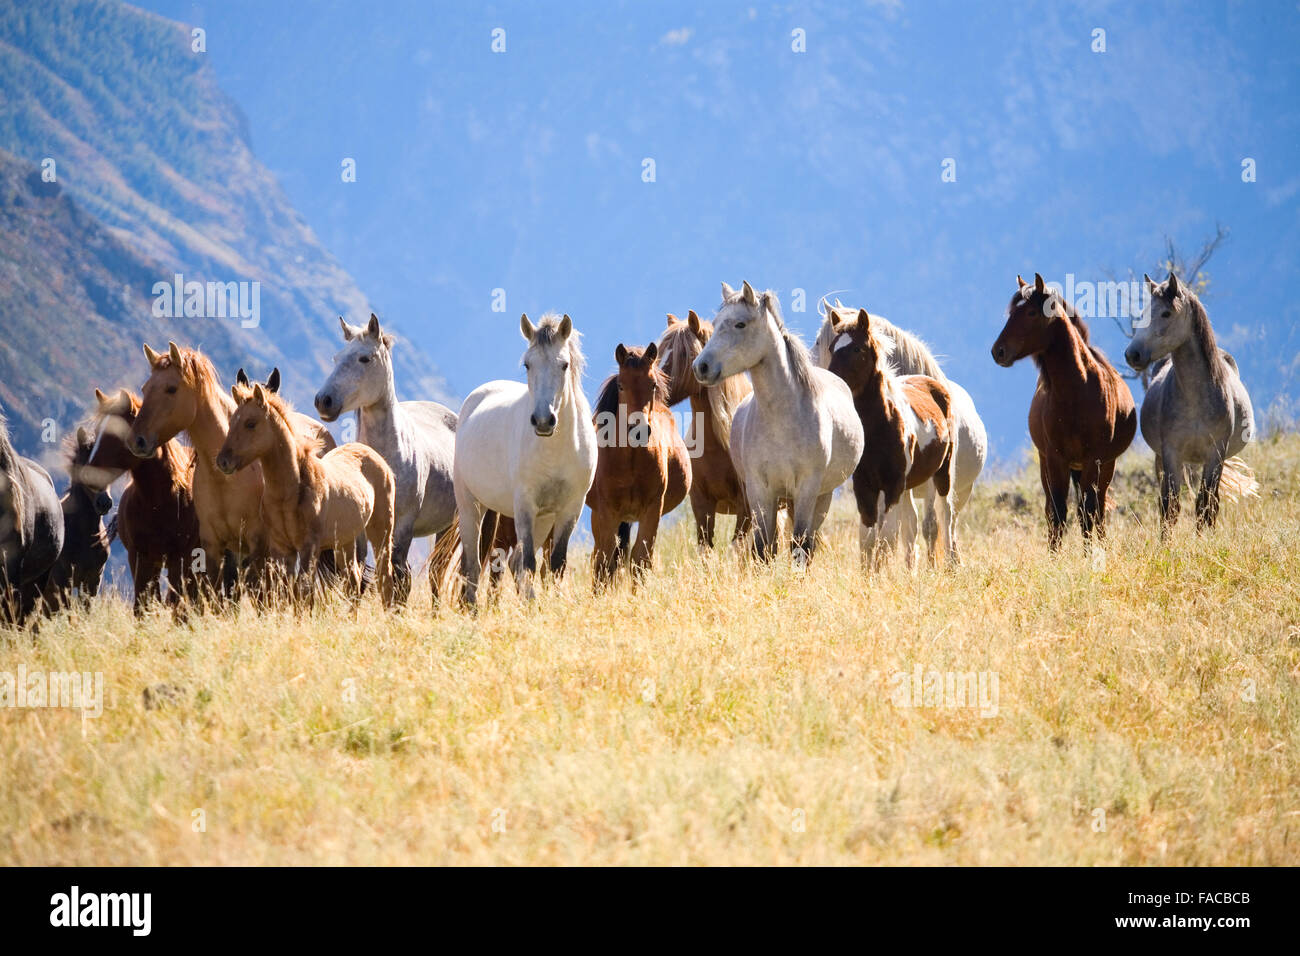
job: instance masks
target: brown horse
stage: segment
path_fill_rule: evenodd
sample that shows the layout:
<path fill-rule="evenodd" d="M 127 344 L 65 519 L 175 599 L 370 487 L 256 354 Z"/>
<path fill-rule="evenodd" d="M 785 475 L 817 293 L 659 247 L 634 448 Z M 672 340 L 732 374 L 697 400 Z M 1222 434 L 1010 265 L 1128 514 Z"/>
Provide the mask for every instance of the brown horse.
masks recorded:
<path fill-rule="evenodd" d="M 190 568 L 200 548 L 199 521 L 192 494 L 194 452 L 175 439 L 160 443 L 148 457 L 140 458 L 127 448 L 127 438 L 141 406 L 141 398 L 123 389 L 111 397 L 96 389 L 96 443 L 82 473 L 85 482 L 105 490 L 125 472 L 131 477 L 120 498 L 115 519 L 115 533 L 125 547 L 133 582 L 135 611 L 140 612 L 149 600 L 161 598 L 161 574 L 165 567 L 168 578 L 167 602 L 175 606 L 183 597 L 192 600 L 198 596 L 197 578 Z"/>
<path fill-rule="evenodd" d="M 1094 533 L 1103 537 L 1107 494 L 1117 458 L 1127 449 L 1136 432 L 1137 418 L 1133 397 L 1126 383 L 1100 350 L 1090 344 L 1087 326 L 1074 309 L 1059 293 L 1047 287 L 1038 273 L 1032 286 L 1017 275 L 1019 289 L 1010 302 L 1007 323 L 992 348 L 993 359 L 1004 368 L 1030 355 L 1039 369 L 1039 380 L 1029 411 L 1029 431 L 1040 458 L 1040 475 L 1045 494 L 1050 549 L 1059 548 L 1067 516 L 1069 488 L 1073 481 L 1082 533 L 1086 543 Z"/>
<path fill-rule="evenodd" d="M 246 557 L 248 572 L 256 580 L 263 578 L 271 551 L 262 512 L 262 477 L 260 464 L 228 476 L 217 468 L 214 460 L 225 442 L 235 404 L 225 390 L 211 362 L 198 351 L 179 348 L 173 341 L 165 355 L 143 346 L 152 372 L 143 389 L 143 400 L 128 436 L 128 448 L 139 457 L 149 458 L 160 445 L 186 430 L 195 451 L 196 463 L 192 486 L 208 583 L 215 586 L 227 551 L 237 560 Z M 335 444 L 324 426 L 295 412 L 292 419 L 297 431 L 327 450 Z M 231 567 L 224 582 L 229 588 Z M 291 555 L 277 554 L 277 558 L 288 559 Z"/>
<path fill-rule="evenodd" d="M 347 443 L 318 458 L 320 440 L 302 432 L 289 405 L 270 388 L 259 383 L 250 387 L 238 384 L 231 388 L 236 407 L 224 444 L 216 457 L 216 465 L 227 477 L 261 464 L 262 512 L 272 553 L 297 557 L 300 585 L 313 594 L 321 551 L 333 551 L 339 568 L 347 575 L 354 593 L 360 594 L 362 578 L 360 539 L 368 540 L 375 553 L 376 574 L 385 607 L 393 604 L 392 541 L 395 519 L 396 483 L 391 469 L 377 451 L 360 443 Z"/>
<path fill-rule="evenodd" d="M 70 605 L 76 600 L 85 609 L 92 598 L 98 593 L 109 554 L 109 539 L 101 519 L 112 509 L 112 499 L 105 488 L 97 488 L 87 480 L 93 473 L 86 470 L 96 438 L 83 427 L 79 427 L 73 438 L 65 439 L 64 450 L 70 482 L 68 490 L 61 498 L 64 528 L 64 543 L 58 558 L 47 574 L 43 592 L 47 610 Z"/>
<path fill-rule="evenodd" d="M 598 454 L 596 474 L 585 501 L 592 511 L 593 575 L 597 584 L 611 578 L 627 555 L 632 521 L 638 525 L 636 542 L 630 553 L 631 566 L 638 575 L 650 566 L 661 516 L 673 510 L 686 497 L 692 482 L 691 460 L 666 401 L 668 388 L 663 370 L 655 364 L 658 348 L 653 342 L 644 349 L 619 344 L 614 352 L 618 368 L 601 386 L 593 417 L 597 434 Z"/>
<path fill-rule="evenodd" d="M 707 388 L 700 383 L 692 371 L 692 365 L 713 333 L 713 326 L 691 310 L 684 322 L 671 313 L 667 317 L 667 327 L 658 344 L 659 361 L 667 376 L 668 387 L 667 404 L 671 406 L 689 398 L 692 418 L 687 433 L 687 444 L 691 450 L 692 475 L 690 500 L 697 527 L 697 541 L 702 547 L 713 548 L 716 517 L 720 513 L 738 516 L 732 541 L 739 541 L 751 528 L 751 514 L 742 484 L 731 458 L 729 448 L 732 416 L 740 402 L 752 390 L 746 375 L 733 376 Z"/>
<path fill-rule="evenodd" d="M 935 507 L 939 533 L 930 554 L 931 564 L 936 562 L 941 548 L 946 550 L 950 560 L 955 560 L 955 536 L 954 465 L 957 435 L 952 416 L 952 397 L 944 383 L 925 375 L 897 376 L 891 364 L 893 339 L 875 336 L 868 311 L 860 309 L 853 319 L 834 311 L 829 312 L 832 334 L 829 370 L 848 383 L 864 431 L 865 450 L 853 473 L 853 486 L 861 523 L 860 540 L 863 559 L 880 559 L 876 552 L 877 524 L 911 490 L 927 484 L 926 497 Z M 911 566 L 917 527 L 916 509 L 909 493 L 898 524 L 902 526 L 905 559 Z M 900 527 L 886 528 L 886 540 L 892 546 Z"/>

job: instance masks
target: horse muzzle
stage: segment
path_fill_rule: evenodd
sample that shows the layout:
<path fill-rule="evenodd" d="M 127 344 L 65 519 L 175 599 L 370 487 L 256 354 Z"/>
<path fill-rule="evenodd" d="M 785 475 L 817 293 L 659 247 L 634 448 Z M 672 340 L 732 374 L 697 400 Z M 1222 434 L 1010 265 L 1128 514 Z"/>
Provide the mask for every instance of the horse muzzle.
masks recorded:
<path fill-rule="evenodd" d="M 1004 343 L 1000 342 L 995 343 L 991 350 L 991 354 L 995 362 L 1002 367 L 1011 367 L 1015 361 L 1015 357 L 1009 348 Z"/>
<path fill-rule="evenodd" d="M 237 457 L 232 454 L 225 452 L 221 452 L 217 457 L 215 463 L 217 468 L 224 474 L 228 476 L 233 474 L 238 471 L 240 466 Z"/>
<path fill-rule="evenodd" d="M 148 458 L 152 456 L 156 449 L 156 443 L 142 435 L 134 435 L 129 438 L 127 445 L 132 454 L 139 458 Z"/>
<path fill-rule="evenodd" d="M 101 517 L 108 514 L 111 510 L 113 506 L 113 500 L 111 495 L 106 491 L 100 491 L 94 496 L 93 503 L 95 512 Z"/>
<path fill-rule="evenodd" d="M 330 393 L 320 392 L 314 397 L 314 405 L 322 421 L 329 422 L 335 421 L 341 412 L 341 404 Z"/>
<path fill-rule="evenodd" d="M 697 380 L 706 387 L 710 387 L 718 383 L 721 378 L 721 366 L 717 363 L 708 361 L 701 357 L 692 364 L 692 370 Z"/>
<path fill-rule="evenodd" d="M 1137 372 L 1142 372 L 1150 365 L 1150 357 L 1147 351 L 1135 345 L 1130 345 L 1126 350 L 1124 354 L 1126 363 Z"/>
<path fill-rule="evenodd" d="M 557 418 L 554 413 L 548 412 L 545 416 L 540 416 L 535 413 L 530 416 L 530 422 L 533 427 L 535 432 L 538 437 L 549 437 L 553 435 L 555 431 L 557 423 Z"/>

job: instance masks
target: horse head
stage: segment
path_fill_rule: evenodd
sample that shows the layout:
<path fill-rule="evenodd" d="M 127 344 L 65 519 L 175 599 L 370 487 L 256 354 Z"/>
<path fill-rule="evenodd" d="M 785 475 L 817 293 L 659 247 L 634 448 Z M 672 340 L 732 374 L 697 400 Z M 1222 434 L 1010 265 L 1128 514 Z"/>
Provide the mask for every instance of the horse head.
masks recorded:
<path fill-rule="evenodd" d="M 827 313 L 831 330 L 829 371 L 843 379 L 855 397 L 860 396 L 870 384 L 879 377 L 881 384 L 892 351 L 890 340 L 874 335 L 869 314 L 865 309 L 859 309 L 857 315 L 846 319 L 837 311 Z"/>
<path fill-rule="evenodd" d="M 1136 371 L 1141 372 L 1182 345 L 1193 334 L 1195 301 L 1194 293 L 1171 272 L 1164 283 L 1157 284 L 1145 273 L 1144 280 L 1149 300 L 1140 318 L 1133 323 L 1134 335 L 1125 353 L 1125 360 Z"/>
<path fill-rule="evenodd" d="M 392 394 L 393 384 L 392 352 L 395 342 L 394 336 L 384 332 L 376 315 L 372 313 L 366 326 L 351 326 L 341 316 L 339 320 L 346 346 L 334 357 L 335 367 L 315 397 L 314 404 L 322 420 L 332 422 L 344 413 L 381 403 Z"/>
<path fill-rule="evenodd" d="M 216 466 L 223 474 L 230 475 L 265 456 L 275 446 L 276 434 L 271 424 L 272 398 L 278 390 L 280 379 L 278 367 L 272 373 L 266 385 L 259 383 L 250 385 L 246 377 L 230 389 L 237 408 L 231 419 L 226 439 L 216 458 Z"/>
<path fill-rule="evenodd" d="M 529 421 L 539 437 L 549 437 L 556 429 L 559 412 L 569 400 L 570 384 L 579 381 L 582 363 L 578 334 L 574 330 L 569 315 L 557 317 L 549 312 L 534 326 L 525 314 L 521 316 L 520 333 L 529 344 L 522 359 L 533 406 Z"/>
<path fill-rule="evenodd" d="M 1017 274 L 1018 290 L 1013 296 L 1008 307 L 1006 324 L 992 347 L 991 353 L 996 363 L 1006 368 L 1023 358 L 1040 354 L 1049 346 L 1052 322 L 1067 316 L 1065 304 L 1059 293 L 1047 286 L 1041 275 L 1036 273 L 1034 284 L 1027 283 Z"/>
<path fill-rule="evenodd" d="M 770 290 L 758 295 L 746 280 L 739 291 L 733 289 L 726 282 L 722 283 L 723 301 L 713 323 L 713 332 L 693 364 L 694 373 L 699 382 L 707 387 L 752 368 L 771 352 L 781 328 L 780 321 L 774 308 L 775 294 Z"/>

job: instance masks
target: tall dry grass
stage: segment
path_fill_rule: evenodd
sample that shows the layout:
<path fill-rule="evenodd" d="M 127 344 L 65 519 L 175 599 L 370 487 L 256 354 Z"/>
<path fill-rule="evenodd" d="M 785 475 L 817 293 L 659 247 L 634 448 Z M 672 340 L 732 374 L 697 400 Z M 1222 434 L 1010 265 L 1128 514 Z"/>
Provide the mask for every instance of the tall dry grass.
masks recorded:
<path fill-rule="evenodd" d="M 1074 527 L 1062 555 L 1047 554 L 1040 491 L 1028 476 L 981 486 L 962 522 L 965 565 L 954 571 L 859 570 L 853 512 L 840 502 L 827 523 L 828 542 L 806 574 L 783 562 L 756 568 L 724 549 L 699 557 L 688 519 L 661 536 L 656 572 L 635 592 L 626 581 L 593 598 L 585 552 L 575 554 L 568 577 L 525 606 L 508 589 L 477 616 L 430 607 L 426 591 L 401 614 L 328 601 L 307 617 L 243 607 L 176 626 L 162 610 L 137 621 L 120 599 L 101 600 L 87 616 L 64 615 L 31 635 L 0 632 L 0 671 L 101 671 L 108 686 L 101 718 L 65 709 L 0 709 L 0 864 L 841 864 L 1280 864 L 1300 858 L 1300 591 L 1300 438 L 1286 435 L 1249 450 L 1264 497 L 1225 508 L 1215 532 L 1197 537 L 1187 515 L 1167 545 L 1158 540 L 1147 458 L 1126 459 L 1103 554 L 1085 554 Z M 996 710 L 901 700 L 897 673 L 996 674 Z"/>

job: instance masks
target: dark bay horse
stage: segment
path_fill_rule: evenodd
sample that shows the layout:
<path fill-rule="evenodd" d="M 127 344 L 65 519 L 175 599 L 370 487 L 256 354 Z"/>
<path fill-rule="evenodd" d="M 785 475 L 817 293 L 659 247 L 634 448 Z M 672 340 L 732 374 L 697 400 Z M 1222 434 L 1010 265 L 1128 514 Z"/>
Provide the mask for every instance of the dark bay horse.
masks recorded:
<path fill-rule="evenodd" d="M 702 386 L 692 371 L 692 365 L 713 333 L 713 325 L 690 310 L 686 321 L 667 314 L 667 327 L 658 344 L 659 362 L 667 376 L 667 405 L 672 406 L 689 399 L 691 414 L 688 444 L 693 451 L 690 501 L 696 524 L 698 545 L 713 548 L 716 517 L 719 513 L 737 515 L 733 541 L 738 541 L 751 529 L 752 520 L 744 489 L 729 452 L 732 418 L 738 405 L 752 390 L 746 375 L 736 375 L 710 387 Z"/>
<path fill-rule="evenodd" d="M 46 470 L 34 461 L 18 455 L 10 440 L 5 417 L 0 413 L 0 622 L 23 623 L 36 608 L 47 573 L 57 560 L 63 546 L 64 528 L 62 509 L 52 480 Z"/>
<path fill-rule="evenodd" d="M 597 585 L 613 576 L 622 561 L 627 560 L 638 575 L 650 566 L 661 516 L 672 511 L 687 496 L 692 480 L 691 460 L 667 403 L 667 383 L 663 370 L 656 365 L 657 345 L 653 342 L 643 349 L 619 344 L 614 352 L 618 368 L 601 386 L 593 418 L 597 433 L 598 459 L 595 478 L 585 500 L 592 512 L 593 576 Z M 630 528 L 635 521 L 638 535 L 629 555 Z"/>
<path fill-rule="evenodd" d="M 141 407 L 141 399 L 124 389 L 110 397 L 96 388 L 96 434 L 94 448 L 82 473 L 84 481 L 94 487 L 106 488 L 126 472 L 131 480 L 121 495 L 116 515 L 116 533 L 126 550 L 133 581 L 135 610 L 141 611 L 147 601 L 161 597 L 161 573 L 166 567 L 168 579 L 167 603 L 174 605 L 183 597 L 192 600 L 198 596 L 198 577 L 191 569 L 200 549 L 199 522 L 192 495 L 194 452 L 174 438 L 157 445 L 148 457 L 139 457 L 127 447 L 127 439 Z"/>
<path fill-rule="evenodd" d="M 1098 348 L 1090 344 L 1087 326 L 1069 302 L 1046 285 L 1038 273 L 1032 286 L 1017 276 L 1019 288 L 1010 301 L 1007 323 L 992 348 L 993 359 L 1006 368 L 1023 358 L 1031 356 L 1039 371 L 1039 381 L 1029 411 L 1029 432 L 1039 455 L 1041 481 L 1045 492 L 1050 549 L 1058 549 L 1066 520 L 1070 483 L 1075 485 L 1078 513 L 1084 540 L 1103 535 L 1107 494 L 1117 458 L 1129 447 L 1138 426 L 1133 397 L 1126 383 Z"/>
<path fill-rule="evenodd" d="M 109 538 L 102 520 L 112 508 L 112 499 L 107 490 L 85 482 L 88 475 L 86 468 L 95 444 L 94 434 L 79 426 L 73 439 L 65 439 L 65 454 L 70 482 L 68 490 L 60 500 L 64 524 L 64 543 L 58 559 L 48 573 L 43 589 L 46 607 L 50 609 L 70 604 L 75 596 L 83 607 L 89 607 L 90 599 L 98 593 L 109 554 Z"/>

